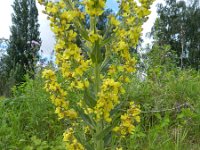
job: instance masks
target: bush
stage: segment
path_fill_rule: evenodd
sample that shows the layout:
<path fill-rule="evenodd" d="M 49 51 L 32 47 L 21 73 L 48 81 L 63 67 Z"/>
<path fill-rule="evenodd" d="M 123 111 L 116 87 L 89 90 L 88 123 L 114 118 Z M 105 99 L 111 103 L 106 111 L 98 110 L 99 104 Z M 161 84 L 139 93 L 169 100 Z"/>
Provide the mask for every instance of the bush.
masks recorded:
<path fill-rule="evenodd" d="M 129 89 L 129 95 L 130 99 L 137 101 L 141 105 L 142 109 L 142 121 L 138 130 L 138 133 L 134 135 L 129 139 L 131 143 L 129 149 L 143 149 L 144 147 L 148 149 L 182 149 L 197 149 L 200 137 L 200 110 L 200 73 L 196 71 L 188 69 L 189 70 L 181 70 L 177 68 L 173 68 L 166 72 L 162 73 L 162 76 L 157 76 L 157 80 L 148 76 L 145 81 L 142 82 L 135 77 Z"/>
<path fill-rule="evenodd" d="M 39 76 L 34 80 L 27 79 L 25 83 L 18 87 L 14 89 L 14 95 L 12 98 L 8 98 L 0 101 L 0 121 L 1 119 L 0 126 L 1 126 L 0 131 L 0 149 L 21 149 L 21 148 L 25 149 L 27 145 L 33 148 L 37 146 L 43 145 L 43 150 L 46 142 L 46 147 L 50 148 L 51 146 L 55 147 L 61 143 L 62 139 L 62 134 L 64 130 L 64 124 L 58 120 L 56 115 L 54 114 L 54 110 L 53 106 L 48 99 L 48 95 L 43 91 L 44 82 Z M 33 143 L 38 140 L 39 141 L 38 145 Z"/>

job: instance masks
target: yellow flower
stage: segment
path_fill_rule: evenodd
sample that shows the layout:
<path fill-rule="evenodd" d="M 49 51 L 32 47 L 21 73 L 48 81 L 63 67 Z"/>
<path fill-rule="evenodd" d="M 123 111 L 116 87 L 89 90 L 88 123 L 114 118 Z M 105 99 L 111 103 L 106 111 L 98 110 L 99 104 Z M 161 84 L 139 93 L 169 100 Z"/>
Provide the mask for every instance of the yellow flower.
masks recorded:
<path fill-rule="evenodd" d="M 91 127 L 87 126 L 84 128 L 84 133 L 86 133 L 86 134 L 90 132 L 90 128 Z"/>
<path fill-rule="evenodd" d="M 70 109 L 70 110 L 65 111 L 65 115 L 71 119 L 73 119 L 77 118 L 78 114 L 77 113 L 74 109 Z"/>
<path fill-rule="evenodd" d="M 99 40 L 100 39 L 102 39 L 102 36 L 96 33 L 92 32 L 89 34 L 89 38 L 92 43 L 93 43 Z"/>
<path fill-rule="evenodd" d="M 118 127 L 113 128 L 112 131 L 117 132 L 120 130 L 120 127 L 116 126 Z"/>
<path fill-rule="evenodd" d="M 41 4 L 46 0 L 38 0 L 38 3 Z"/>
<path fill-rule="evenodd" d="M 139 123 L 141 119 L 140 120 L 140 116 L 135 116 L 136 123 L 137 121 Z"/>
<path fill-rule="evenodd" d="M 97 117 L 98 120 L 102 116 L 106 122 L 111 122 L 112 120 L 112 118 L 110 118 L 110 112 L 118 103 L 119 105 L 119 101 L 118 97 L 120 93 L 119 92 L 121 89 L 121 84 L 119 82 L 115 82 L 114 79 L 104 79 L 101 88 L 101 92 L 97 95 L 99 95 L 99 100 L 98 98 L 97 103 L 95 109 L 95 113 Z"/>
<path fill-rule="evenodd" d="M 82 81 L 78 81 L 77 84 L 76 88 L 82 90 L 84 89 L 84 83 Z"/>
<path fill-rule="evenodd" d="M 110 16 L 110 23 L 115 26 L 117 26 L 121 23 L 113 16 Z"/>

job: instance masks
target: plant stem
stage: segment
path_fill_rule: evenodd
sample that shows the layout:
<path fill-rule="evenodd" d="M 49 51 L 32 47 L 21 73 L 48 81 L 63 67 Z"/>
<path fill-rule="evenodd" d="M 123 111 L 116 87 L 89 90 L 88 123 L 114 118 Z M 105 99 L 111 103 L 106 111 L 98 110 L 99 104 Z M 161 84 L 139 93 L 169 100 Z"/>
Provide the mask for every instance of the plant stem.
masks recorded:
<path fill-rule="evenodd" d="M 93 44 L 94 49 L 93 50 L 95 54 L 94 70 L 95 78 L 95 96 L 97 101 L 98 99 L 98 94 L 100 90 L 100 69 L 101 63 L 98 62 L 98 58 L 101 56 L 99 56 L 99 52 L 100 50 L 98 46 L 96 45 L 100 44 L 96 42 L 94 43 Z M 101 121 L 98 121 L 96 128 L 96 134 L 94 136 L 95 146 L 96 144 L 95 150 L 104 150 L 104 143 L 103 138 L 97 139 L 96 138 L 98 134 L 102 132 L 103 128 L 103 120 L 99 120 Z M 90 31 L 93 31 L 91 32 L 95 33 L 97 32 L 96 29 L 96 17 L 90 17 Z"/>
<path fill-rule="evenodd" d="M 98 139 L 100 140 L 97 140 L 96 146 L 97 144 L 96 150 L 104 150 L 104 143 L 103 139 Z M 101 133 L 103 128 L 103 122 L 101 121 L 99 121 L 97 125 L 97 134 Z"/>
<path fill-rule="evenodd" d="M 97 99 L 100 88 L 100 66 L 97 61 L 95 64 L 95 89 L 96 97 Z M 96 138 L 96 150 L 103 150 L 104 148 L 104 143 L 103 139 L 99 139 L 97 140 Z M 96 135 L 97 135 L 102 132 L 103 128 L 103 122 L 101 119 L 97 124 L 96 131 Z"/>

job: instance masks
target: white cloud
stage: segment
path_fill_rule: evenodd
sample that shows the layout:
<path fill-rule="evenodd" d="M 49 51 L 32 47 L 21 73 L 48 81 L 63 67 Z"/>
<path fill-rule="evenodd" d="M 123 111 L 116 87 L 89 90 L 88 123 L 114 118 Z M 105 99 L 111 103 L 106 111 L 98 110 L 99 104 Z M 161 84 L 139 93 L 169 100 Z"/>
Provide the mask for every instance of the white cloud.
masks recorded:
<path fill-rule="evenodd" d="M 2 38 L 3 37 L 8 39 L 10 34 L 10 31 L 9 26 L 13 25 L 12 24 L 11 18 L 11 14 L 13 11 L 11 5 L 13 2 L 13 0 L 1 0 L 0 5 L 0 21 L 1 19 L 0 28 L 0 38 Z"/>
<path fill-rule="evenodd" d="M 50 24 L 49 26 L 50 22 L 47 19 L 47 15 L 43 14 L 42 12 L 44 9 L 45 8 L 37 3 L 37 6 L 39 14 L 38 18 L 40 25 L 40 35 L 42 40 L 42 44 L 41 49 L 43 51 L 43 55 L 48 57 L 48 55 L 50 55 L 54 47 L 55 42 L 54 35 L 51 31 L 50 28 Z"/>
<path fill-rule="evenodd" d="M 151 32 L 151 29 L 157 17 L 157 7 L 156 7 L 158 3 L 164 3 L 164 0 L 156 0 L 151 7 L 151 14 L 147 17 L 149 17 L 148 21 L 143 25 L 143 35 L 142 37 L 144 41 L 143 46 L 145 46 L 145 44 L 150 44 L 152 41 L 152 39 L 147 38 L 146 35 L 147 33 Z"/>

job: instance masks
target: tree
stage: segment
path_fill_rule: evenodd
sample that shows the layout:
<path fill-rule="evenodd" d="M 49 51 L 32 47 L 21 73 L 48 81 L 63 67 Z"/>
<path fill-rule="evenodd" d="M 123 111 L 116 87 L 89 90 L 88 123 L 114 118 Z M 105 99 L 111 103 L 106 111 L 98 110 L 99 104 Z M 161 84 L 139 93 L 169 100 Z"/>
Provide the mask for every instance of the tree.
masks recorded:
<path fill-rule="evenodd" d="M 200 66 L 200 50 L 199 46 L 200 40 L 200 8 L 198 2 L 198 0 L 190 1 L 192 3 L 188 4 L 185 1 L 167 0 L 165 5 L 159 4 L 158 7 L 157 11 L 159 16 L 156 21 L 152 29 L 152 34 L 155 40 L 156 44 L 163 45 L 167 44 L 171 46 L 172 50 L 175 50 L 177 55 L 181 58 L 179 60 L 177 63 L 181 68 L 190 66 L 198 70 Z"/>
<path fill-rule="evenodd" d="M 41 43 L 40 37 L 38 19 L 37 20 L 38 15 L 38 11 L 36 7 L 36 3 L 35 0 L 15 0 L 13 6 L 14 13 L 12 15 L 12 20 L 13 24 L 11 27 L 11 33 L 9 47 L 7 51 L 7 55 L 4 62 L 5 63 L 7 67 L 7 71 L 10 77 L 14 78 L 14 83 L 18 84 L 24 81 L 24 75 L 27 74 L 31 77 L 34 77 L 35 67 L 35 65 L 38 59 L 38 52 L 40 48 L 40 41 Z"/>

